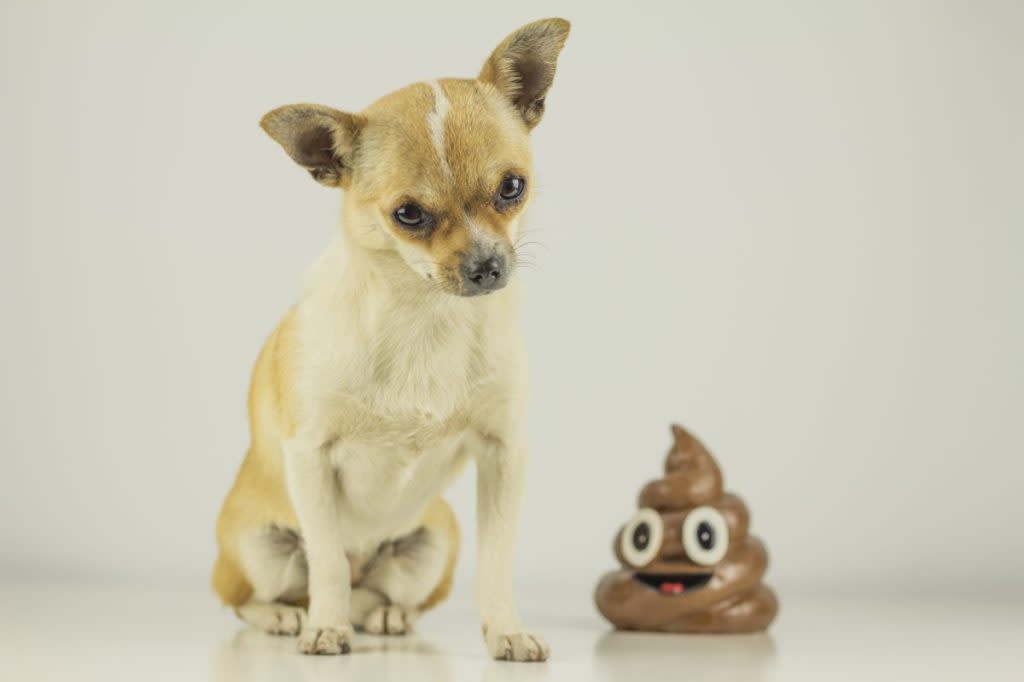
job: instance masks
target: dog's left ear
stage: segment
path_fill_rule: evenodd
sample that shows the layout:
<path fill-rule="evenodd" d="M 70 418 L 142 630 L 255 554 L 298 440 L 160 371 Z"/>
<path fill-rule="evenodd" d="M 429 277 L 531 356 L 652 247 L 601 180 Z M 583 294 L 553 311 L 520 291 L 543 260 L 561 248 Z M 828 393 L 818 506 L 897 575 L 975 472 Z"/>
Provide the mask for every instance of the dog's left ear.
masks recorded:
<path fill-rule="evenodd" d="M 555 76 L 557 59 L 569 34 L 570 24 L 566 19 L 550 18 L 527 24 L 508 36 L 494 51 L 486 62 L 479 76 L 479 80 L 493 84 L 519 112 L 528 127 L 533 128 L 540 120 L 544 112 L 545 98 Z"/>

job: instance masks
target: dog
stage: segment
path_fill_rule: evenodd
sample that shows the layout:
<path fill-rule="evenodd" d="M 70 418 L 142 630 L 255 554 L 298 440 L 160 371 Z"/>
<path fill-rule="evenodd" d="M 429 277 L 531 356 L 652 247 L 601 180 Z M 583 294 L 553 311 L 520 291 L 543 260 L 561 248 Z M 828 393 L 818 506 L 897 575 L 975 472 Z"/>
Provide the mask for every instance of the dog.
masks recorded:
<path fill-rule="evenodd" d="M 357 115 L 310 103 L 284 106 L 267 113 L 260 126 L 320 184 L 345 190 L 341 234 L 311 269 L 303 295 L 270 336 L 256 361 L 248 402 L 251 444 L 220 513 L 216 529 L 219 550 L 212 576 L 213 589 L 245 622 L 271 633 L 298 636 L 298 651 L 308 654 L 348 654 L 354 626 L 373 634 L 407 633 L 417 615 L 447 597 L 459 548 L 459 530 L 451 509 L 440 495 L 471 459 L 476 464 L 479 551 L 475 590 L 487 649 L 497 660 L 544 661 L 550 653 L 545 640 L 524 628 L 511 593 L 510 577 L 526 460 L 522 423 L 525 392 L 525 366 L 520 330 L 520 288 L 515 274 L 522 215 L 534 192 L 529 132 L 540 122 L 570 24 L 554 17 L 525 25 L 500 42 L 475 79 L 445 79 L 416 83 L 385 96 Z"/>

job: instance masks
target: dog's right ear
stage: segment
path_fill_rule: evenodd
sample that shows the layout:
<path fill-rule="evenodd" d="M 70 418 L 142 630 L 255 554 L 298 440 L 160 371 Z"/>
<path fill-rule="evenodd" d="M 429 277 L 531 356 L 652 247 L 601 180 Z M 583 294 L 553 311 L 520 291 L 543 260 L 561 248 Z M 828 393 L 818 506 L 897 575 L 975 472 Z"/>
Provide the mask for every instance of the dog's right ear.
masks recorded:
<path fill-rule="evenodd" d="M 362 116 L 345 113 L 325 106 L 309 104 L 285 105 L 269 112 L 260 120 L 260 125 L 273 139 L 279 143 L 293 160 L 308 171 L 315 180 L 327 186 L 346 186 L 350 178 L 358 135 L 365 122 Z"/>

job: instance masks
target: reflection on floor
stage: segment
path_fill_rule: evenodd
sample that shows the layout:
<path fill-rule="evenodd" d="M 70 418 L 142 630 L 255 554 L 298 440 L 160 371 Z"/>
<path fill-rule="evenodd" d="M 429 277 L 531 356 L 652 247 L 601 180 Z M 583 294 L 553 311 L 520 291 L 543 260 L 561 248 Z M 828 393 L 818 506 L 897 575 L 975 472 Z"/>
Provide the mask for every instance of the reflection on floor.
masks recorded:
<path fill-rule="evenodd" d="M 212 679 L 218 682 L 267 682 L 279 680 L 314 682 L 321 680 L 421 680 L 425 682 L 447 682 L 464 679 L 497 682 L 521 680 L 586 680 L 599 679 L 644 681 L 663 671 L 666 682 L 684 672 L 695 680 L 728 680 L 736 682 L 767 679 L 774 655 L 774 643 L 770 635 L 693 640 L 611 632 L 594 637 L 592 632 L 585 638 L 594 644 L 591 656 L 575 651 L 570 655 L 560 655 L 546 665 L 512 664 L 484 660 L 480 651 L 457 655 L 421 635 L 407 638 L 382 638 L 357 636 L 353 656 L 344 660 L 295 656 L 294 641 L 245 630 L 220 646 L 214 660 Z M 562 643 L 570 639 L 582 639 L 579 634 L 558 628 L 553 639 Z"/>
<path fill-rule="evenodd" d="M 605 681 L 656 682 L 676 680 L 746 682 L 765 680 L 956 680 L 1024 680 L 1024 603 L 918 600 L 907 601 L 802 599 L 784 594 L 782 615 L 769 634 L 689 637 L 613 632 L 594 614 L 589 603 L 560 604 L 557 597 L 537 594 L 523 608 L 535 628 L 546 636 L 553 649 L 553 659 L 547 664 L 513 664 L 487 660 L 469 601 L 459 600 L 422 619 L 416 635 L 394 638 L 357 635 L 352 656 L 308 657 L 295 653 L 295 639 L 270 636 L 244 627 L 200 589 L 185 592 L 134 588 L 0 584 L 0 680 L 44 680 L 210 680 L 214 682 L 424 681 L 429 682 Z"/>

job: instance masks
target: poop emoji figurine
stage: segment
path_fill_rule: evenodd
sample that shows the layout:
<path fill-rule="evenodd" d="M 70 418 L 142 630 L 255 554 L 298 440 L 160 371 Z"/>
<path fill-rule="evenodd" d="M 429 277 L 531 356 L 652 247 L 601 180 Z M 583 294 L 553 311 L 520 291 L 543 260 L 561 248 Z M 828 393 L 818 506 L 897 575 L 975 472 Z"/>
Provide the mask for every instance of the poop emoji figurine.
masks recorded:
<path fill-rule="evenodd" d="M 779 605 L 772 590 L 760 582 L 769 562 L 763 543 L 748 534 L 750 514 L 740 497 L 723 491 L 723 479 L 717 463 L 701 442 L 678 425 L 672 427 L 675 442 L 666 459 L 665 477 L 648 483 L 640 493 L 637 513 L 622 527 L 614 541 L 614 551 L 623 568 L 606 574 L 597 585 L 595 600 L 599 611 L 619 629 L 689 633 L 736 633 L 762 631 L 773 621 Z"/>

